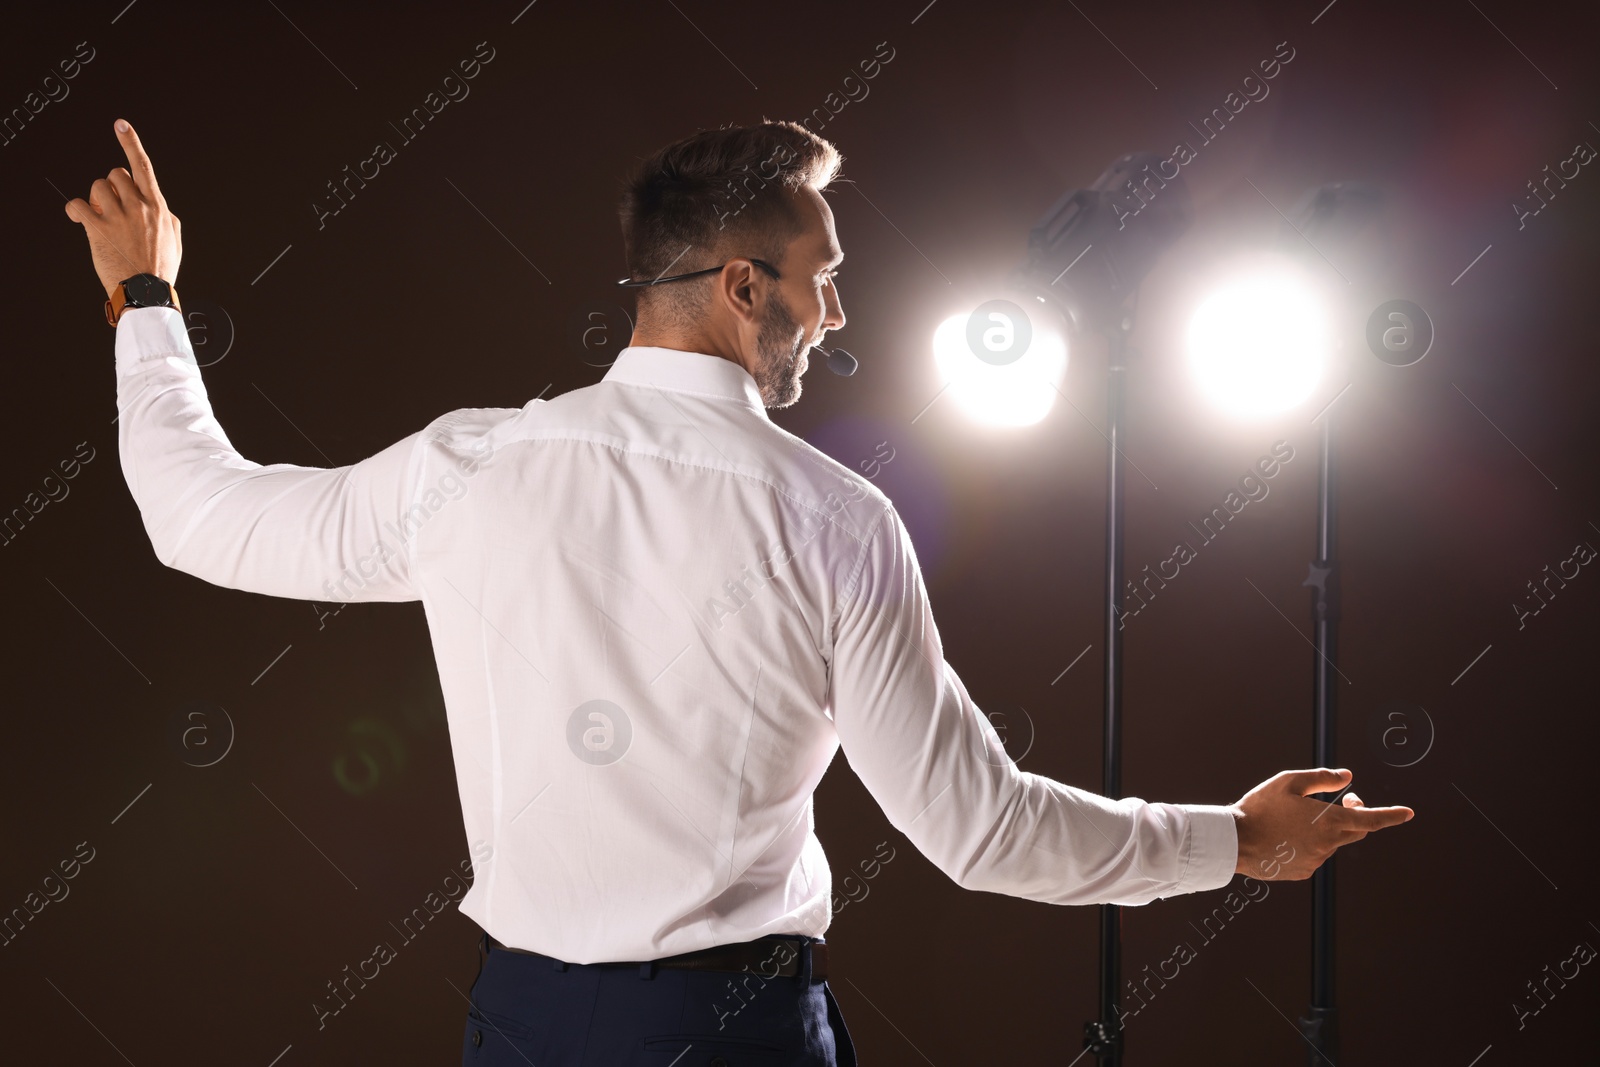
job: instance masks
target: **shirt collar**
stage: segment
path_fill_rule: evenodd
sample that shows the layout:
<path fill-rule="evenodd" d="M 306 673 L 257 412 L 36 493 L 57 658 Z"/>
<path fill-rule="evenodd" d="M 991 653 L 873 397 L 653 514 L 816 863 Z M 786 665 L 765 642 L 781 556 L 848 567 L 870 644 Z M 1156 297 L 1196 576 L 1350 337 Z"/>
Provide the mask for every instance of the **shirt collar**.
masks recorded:
<path fill-rule="evenodd" d="M 746 403 L 764 418 L 768 417 L 759 389 L 751 375 L 739 364 L 719 356 L 652 346 L 631 346 L 621 350 L 602 380 L 622 384 L 654 387 L 671 391 L 708 396 Z"/>

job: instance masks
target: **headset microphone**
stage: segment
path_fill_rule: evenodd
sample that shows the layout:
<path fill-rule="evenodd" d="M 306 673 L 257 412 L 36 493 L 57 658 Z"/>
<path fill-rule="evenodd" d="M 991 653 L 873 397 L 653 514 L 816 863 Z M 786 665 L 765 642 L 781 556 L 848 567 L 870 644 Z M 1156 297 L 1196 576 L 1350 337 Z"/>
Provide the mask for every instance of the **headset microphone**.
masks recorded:
<path fill-rule="evenodd" d="M 813 345 L 817 349 L 825 354 L 828 368 L 835 374 L 842 376 L 849 376 L 854 374 L 858 367 L 858 360 L 844 349 L 836 348 L 830 352 L 819 345 Z"/>

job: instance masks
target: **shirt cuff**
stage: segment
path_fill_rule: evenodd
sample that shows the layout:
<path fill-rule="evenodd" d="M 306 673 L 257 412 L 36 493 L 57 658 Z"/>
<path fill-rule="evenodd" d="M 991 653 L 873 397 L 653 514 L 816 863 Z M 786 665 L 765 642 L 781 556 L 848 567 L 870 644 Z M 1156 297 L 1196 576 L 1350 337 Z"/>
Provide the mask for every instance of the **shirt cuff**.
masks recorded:
<path fill-rule="evenodd" d="M 119 373 L 132 370 L 141 362 L 154 358 L 174 355 L 191 360 L 193 356 L 183 315 L 173 308 L 157 307 L 153 308 L 134 308 L 125 310 L 116 327 L 116 366 Z"/>
<path fill-rule="evenodd" d="M 1228 805 L 1179 805 L 1187 813 L 1189 831 L 1188 860 L 1175 893 L 1198 892 L 1220 888 L 1229 884 L 1234 876 L 1238 857 L 1237 828 L 1234 808 Z"/>

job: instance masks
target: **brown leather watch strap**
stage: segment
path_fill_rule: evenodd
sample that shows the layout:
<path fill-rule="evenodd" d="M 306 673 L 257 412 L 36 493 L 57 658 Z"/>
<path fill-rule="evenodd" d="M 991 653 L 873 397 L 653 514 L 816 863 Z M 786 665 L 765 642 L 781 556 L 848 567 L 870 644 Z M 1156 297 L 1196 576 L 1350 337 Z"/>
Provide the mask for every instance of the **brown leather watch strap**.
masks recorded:
<path fill-rule="evenodd" d="M 125 310 L 126 295 L 123 286 L 119 283 L 105 303 L 105 313 L 108 324 L 115 327 Z M 181 301 L 175 286 L 168 286 L 175 309 L 181 313 Z"/>

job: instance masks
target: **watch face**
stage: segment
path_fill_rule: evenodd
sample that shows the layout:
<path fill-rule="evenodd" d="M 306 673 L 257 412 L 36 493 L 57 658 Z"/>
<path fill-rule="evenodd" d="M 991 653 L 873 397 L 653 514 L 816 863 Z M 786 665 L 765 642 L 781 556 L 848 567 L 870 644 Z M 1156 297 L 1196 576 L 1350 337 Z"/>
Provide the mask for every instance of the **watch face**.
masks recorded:
<path fill-rule="evenodd" d="M 123 282 L 125 298 L 125 306 L 138 307 L 167 306 L 171 304 L 170 289 L 165 281 L 153 275 L 147 274 L 140 274 Z"/>

